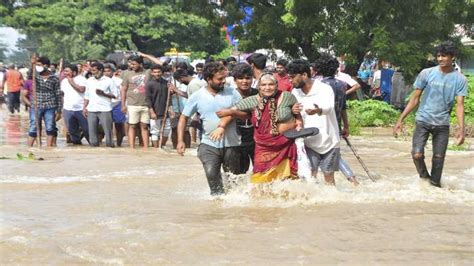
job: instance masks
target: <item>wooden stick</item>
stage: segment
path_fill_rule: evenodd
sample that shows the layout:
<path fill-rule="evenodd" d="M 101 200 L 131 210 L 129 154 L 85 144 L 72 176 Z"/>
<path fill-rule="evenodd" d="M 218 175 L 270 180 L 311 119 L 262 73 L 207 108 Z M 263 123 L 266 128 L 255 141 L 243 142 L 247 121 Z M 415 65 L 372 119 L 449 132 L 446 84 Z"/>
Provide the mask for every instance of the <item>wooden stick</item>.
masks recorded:
<path fill-rule="evenodd" d="M 35 121 L 37 140 L 37 145 L 40 149 L 42 145 L 41 140 L 41 128 L 40 130 L 41 121 L 39 121 L 39 115 L 37 95 L 36 84 L 36 64 L 32 62 L 32 78 L 33 76 L 32 83 L 33 97 L 34 101 L 35 115 Z M 35 63 L 36 61 L 36 53 L 33 53 L 33 58 L 35 58 Z"/>
<path fill-rule="evenodd" d="M 176 95 L 177 103 L 178 112 L 180 115 L 181 110 L 180 108 L 179 93 L 177 92 L 174 94 Z M 176 48 L 176 54 L 175 65 L 175 69 L 174 69 L 176 72 L 176 69 L 178 61 L 178 56 L 179 54 Z M 174 86 L 177 91 L 178 89 L 176 85 L 176 81 L 173 76 Z"/>
<path fill-rule="evenodd" d="M 171 91 L 168 87 L 167 90 L 168 88 L 167 94 L 167 98 L 165 110 L 162 121 L 160 134 L 158 147 L 161 149 L 162 147 L 162 143 L 164 132 L 167 116 L 170 103 L 171 99 Z"/>
<path fill-rule="evenodd" d="M 58 77 L 61 81 L 62 80 L 61 77 L 62 79 L 61 74 L 63 69 L 63 65 L 64 61 L 62 57 L 60 60 L 58 71 Z"/>

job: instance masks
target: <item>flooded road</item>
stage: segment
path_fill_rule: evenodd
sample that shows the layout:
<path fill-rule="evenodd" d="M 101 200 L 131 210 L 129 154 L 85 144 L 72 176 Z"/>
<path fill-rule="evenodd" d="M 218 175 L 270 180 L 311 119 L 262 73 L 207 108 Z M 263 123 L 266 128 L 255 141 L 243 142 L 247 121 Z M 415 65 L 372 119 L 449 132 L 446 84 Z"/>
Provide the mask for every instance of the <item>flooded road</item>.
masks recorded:
<path fill-rule="evenodd" d="M 237 182 L 226 195 L 216 199 L 210 197 L 207 183 L 195 149 L 190 149 L 183 158 L 172 151 L 140 150 L 131 151 L 127 148 L 91 148 L 87 146 L 67 146 L 63 137 L 58 140 L 58 147 L 53 149 L 26 148 L 27 114 L 9 116 L 3 108 L 0 112 L 0 157 L 8 158 L 0 160 L 0 263 L 29 264 L 250 264 L 368 264 L 438 264 L 473 265 L 474 258 L 474 151 L 448 151 L 441 189 L 435 188 L 418 178 L 410 156 L 411 140 L 395 139 L 388 135 L 380 134 L 351 137 L 351 141 L 370 170 L 378 176 L 378 182 L 372 183 L 345 143 L 341 145 L 342 154 L 362 183 L 354 188 L 340 173 L 336 174 L 336 187 L 323 186 L 321 176 L 317 182 L 290 181 L 273 184 L 270 188 L 275 197 L 255 199 L 249 196 L 248 176 L 233 177 Z M 17 152 L 27 156 L 29 152 L 44 160 L 17 160 Z M 431 158 L 431 148 L 427 148 L 427 158 Z"/>

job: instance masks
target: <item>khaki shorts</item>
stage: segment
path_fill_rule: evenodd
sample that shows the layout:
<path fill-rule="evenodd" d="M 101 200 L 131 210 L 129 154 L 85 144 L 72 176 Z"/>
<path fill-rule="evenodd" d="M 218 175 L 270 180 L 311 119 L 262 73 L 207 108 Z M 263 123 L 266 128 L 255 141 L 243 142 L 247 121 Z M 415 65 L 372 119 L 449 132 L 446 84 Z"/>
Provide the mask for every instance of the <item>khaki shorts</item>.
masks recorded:
<path fill-rule="evenodd" d="M 149 108 L 146 106 L 129 106 L 127 107 L 128 111 L 128 124 L 132 125 L 136 125 L 140 122 L 145 124 L 149 124 L 150 120 L 149 112 Z"/>

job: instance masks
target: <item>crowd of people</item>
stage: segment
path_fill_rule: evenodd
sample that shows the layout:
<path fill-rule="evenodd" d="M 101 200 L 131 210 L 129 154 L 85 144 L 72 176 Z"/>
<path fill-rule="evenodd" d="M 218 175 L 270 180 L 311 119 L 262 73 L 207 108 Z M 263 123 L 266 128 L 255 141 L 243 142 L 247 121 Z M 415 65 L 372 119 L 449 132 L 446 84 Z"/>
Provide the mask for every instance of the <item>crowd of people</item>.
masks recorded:
<path fill-rule="evenodd" d="M 33 58 L 31 63 L 36 67 L 24 75 L 12 65 L 1 78 L 8 87 L 8 108 L 11 113 L 20 110 L 20 98 L 29 110 L 30 122 L 27 144 L 33 146 L 44 123 L 48 146 L 55 146 L 58 133 L 56 122 L 63 117 L 69 143 L 82 144 L 84 139 L 92 146 L 100 146 L 104 138 L 107 147 L 121 146 L 126 136 L 131 149 L 136 149 L 136 138 L 145 150 L 151 145 L 156 148 L 165 146 L 170 136 L 173 148 L 182 156 L 193 142 L 199 142 L 198 157 L 202 163 L 212 196 L 225 193 L 221 169 L 226 173 L 241 174 L 247 173 L 252 165 L 251 183 L 260 184 L 277 180 L 298 178 L 298 163 L 302 156 L 308 160 L 314 178 L 321 171 L 327 183 L 335 185 L 334 172 L 340 170 L 350 182 L 357 186 L 358 180 L 340 153 L 340 140 L 348 137 L 350 128 L 346 100 L 360 89 L 360 83 L 344 72 L 344 65 L 334 56 L 324 53 L 313 63 L 300 59 L 289 62 L 284 59 L 277 60 L 275 68 L 267 68 L 267 56 L 259 53 L 252 54 L 243 62 L 237 63 L 234 57 L 223 60 L 209 60 L 194 67 L 185 62 L 164 62 L 151 55 L 138 53 L 129 57 L 127 65 L 117 65 L 113 62 L 92 60 L 86 64 L 67 64 L 58 68 L 45 57 Z M 451 44 L 442 44 L 437 49 L 438 66 L 423 70 L 415 83 L 415 93 L 396 126 L 395 133 L 401 129 L 403 119 L 419 104 L 421 95 L 425 91 L 417 115 L 417 122 L 413 142 L 413 159 L 421 178 L 430 178 L 432 185 L 439 186 L 449 134 L 449 114 L 456 100 L 458 104 L 456 112 L 461 129 L 457 134 L 458 144 L 464 141 L 464 117 L 463 100 L 467 93 L 467 84 L 464 76 L 452 68 L 455 50 Z M 423 153 L 429 134 L 433 134 L 433 167 L 430 175 L 426 169 Z M 304 149 L 298 149 L 294 141 L 304 137 Z M 145 60 L 152 63 L 145 68 Z"/>

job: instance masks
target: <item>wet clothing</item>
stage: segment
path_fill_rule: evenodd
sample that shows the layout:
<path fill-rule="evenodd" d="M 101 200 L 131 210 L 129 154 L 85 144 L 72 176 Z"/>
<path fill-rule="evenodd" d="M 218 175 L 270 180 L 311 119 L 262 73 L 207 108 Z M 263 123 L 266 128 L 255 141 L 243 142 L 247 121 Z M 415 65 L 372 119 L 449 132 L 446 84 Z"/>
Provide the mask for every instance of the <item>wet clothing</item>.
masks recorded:
<path fill-rule="evenodd" d="M 203 143 L 199 145 L 198 150 L 198 157 L 202 163 L 211 193 L 211 195 L 218 195 L 224 193 L 224 189 L 222 177 L 221 172 L 221 165 L 225 173 L 230 172 L 236 174 L 240 171 L 239 147 L 235 147 L 217 148 Z"/>
<path fill-rule="evenodd" d="M 216 113 L 217 111 L 234 106 L 241 98 L 240 94 L 234 89 L 226 86 L 223 90 L 218 92 L 214 96 L 207 88 L 198 90 L 189 98 L 182 114 L 190 119 L 196 112 L 199 112 L 203 127 L 203 136 L 198 149 L 198 157 L 202 163 L 212 196 L 224 193 L 223 182 L 220 170 L 222 165 L 224 172 L 231 172 L 235 174 L 240 174 L 240 157 L 238 151 L 240 144 L 240 137 L 237 132 L 235 120 L 226 126 L 224 137 L 220 140 L 214 141 L 208 136 L 218 127 L 220 120 Z"/>
<path fill-rule="evenodd" d="M 55 117 L 56 109 L 54 108 L 49 108 L 47 109 L 39 109 L 38 114 L 40 121 L 39 126 L 40 124 L 40 131 L 41 129 L 41 121 L 45 121 L 44 122 L 46 129 L 46 134 L 49 136 L 56 136 L 57 134 L 57 130 L 56 126 Z M 28 135 L 33 138 L 37 138 L 37 132 L 35 112 L 34 106 L 32 106 L 29 110 L 29 128 Z"/>
<path fill-rule="evenodd" d="M 453 71 L 449 73 L 443 73 L 438 66 L 421 70 L 416 80 L 414 85 L 416 89 L 423 90 L 419 107 L 416 116 L 416 124 L 413 136 L 413 146 L 412 151 L 414 163 L 421 178 L 430 178 L 433 185 L 440 186 L 441 177 L 444 164 L 444 160 L 449 138 L 450 114 L 454 105 L 455 98 L 458 96 L 467 96 L 467 81 L 465 77 L 457 71 Z M 428 172 L 424 160 L 424 148 L 431 133 L 432 137 L 433 153 L 432 162 L 431 177 Z"/>
<path fill-rule="evenodd" d="M 232 107 L 241 100 L 241 96 L 234 88 L 226 87 L 215 95 L 211 94 L 208 89 L 199 90 L 190 97 L 183 111 L 183 114 L 190 119 L 197 111 L 200 115 L 203 127 L 203 135 L 201 143 L 217 148 L 231 147 L 240 146 L 241 142 L 241 139 L 237 132 L 235 120 L 233 121 L 226 127 L 223 139 L 216 141 L 211 140 L 209 136 L 218 126 L 220 122 L 220 118 L 217 116 L 216 112 L 223 109 Z"/>
<path fill-rule="evenodd" d="M 457 71 L 453 71 L 449 73 L 444 73 L 439 69 L 439 65 L 435 67 L 424 69 L 418 76 L 414 84 L 415 88 L 423 90 L 420 104 L 416 116 L 416 120 L 435 125 L 450 125 L 450 114 L 455 102 L 456 96 L 467 96 L 467 78 Z"/>
<path fill-rule="evenodd" d="M 440 186 L 440 182 L 443 168 L 446 151 L 449 139 L 449 126 L 438 126 L 429 124 L 421 121 L 417 121 L 413 135 L 412 148 L 413 161 L 420 177 L 430 179 L 433 185 Z M 432 143 L 433 151 L 431 175 L 428 173 L 424 158 L 424 147 L 425 147 L 430 134 L 432 135 Z M 416 158 L 415 153 L 420 153 L 423 155 L 419 158 Z"/>
<path fill-rule="evenodd" d="M 258 108 L 258 100 L 256 96 L 251 96 L 242 100 L 236 107 L 242 111 L 252 111 L 252 122 L 254 126 L 255 154 L 253 170 L 253 174 L 251 178 L 251 183 L 266 183 L 278 180 L 297 177 L 297 154 L 296 147 L 294 140 L 286 138 L 283 134 L 272 135 L 272 127 L 270 107 L 271 100 L 266 101 L 265 105 Z M 279 102 L 277 106 L 277 114 L 291 114 L 291 108 L 296 102 L 296 98 L 291 94 L 287 92 L 282 92 L 278 91 L 274 97 L 274 101 Z M 256 109 L 263 107 L 263 110 Z M 287 122 L 290 118 L 285 118 Z"/>

